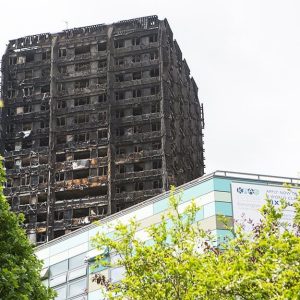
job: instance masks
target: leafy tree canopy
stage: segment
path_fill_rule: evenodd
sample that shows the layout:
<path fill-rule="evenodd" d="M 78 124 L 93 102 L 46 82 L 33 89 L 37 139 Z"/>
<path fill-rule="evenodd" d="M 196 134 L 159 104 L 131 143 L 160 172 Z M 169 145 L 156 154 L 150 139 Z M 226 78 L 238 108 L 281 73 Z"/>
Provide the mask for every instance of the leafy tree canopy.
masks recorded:
<path fill-rule="evenodd" d="M 150 241 L 141 241 L 138 237 L 139 224 L 133 219 L 128 224 L 119 224 L 115 226 L 114 236 L 110 237 L 100 233 L 93 240 L 94 244 L 99 250 L 105 247 L 109 250 L 111 260 L 107 261 L 106 254 L 100 255 L 97 260 L 97 264 L 113 267 L 123 267 L 125 271 L 123 279 L 117 283 L 112 283 L 98 274 L 95 278 L 101 284 L 108 299 L 156 300 L 167 299 L 190 300 L 201 299 L 240 299 L 300 299 L 300 239 L 299 235 L 300 215 L 300 196 L 295 204 L 296 213 L 294 221 L 295 231 L 288 230 L 286 225 L 281 222 L 282 212 L 286 205 L 283 201 L 280 209 L 275 209 L 270 200 L 266 198 L 266 203 L 261 209 L 262 218 L 261 223 L 253 227 L 253 231 L 249 233 L 243 232 L 243 225 L 235 226 L 234 237 L 220 248 L 214 247 L 213 238 L 209 233 L 203 231 L 195 220 L 198 209 L 193 201 L 182 213 L 179 208 L 180 198 L 174 194 L 173 188 L 169 199 L 171 209 L 169 213 L 163 217 L 160 224 L 153 225 L 146 229 L 149 236 Z"/>
<path fill-rule="evenodd" d="M 17 215 L 11 211 L 9 206 L 3 194 L 3 187 L 5 180 L 5 175 L 2 163 L 2 159 L 0 156 L 0 299 L 11 300 L 46 300 L 54 298 L 54 292 L 43 285 L 40 278 L 40 272 L 42 265 L 35 255 L 33 246 L 27 238 L 25 232 L 21 227 L 23 220 L 23 215 L 21 214 Z"/>

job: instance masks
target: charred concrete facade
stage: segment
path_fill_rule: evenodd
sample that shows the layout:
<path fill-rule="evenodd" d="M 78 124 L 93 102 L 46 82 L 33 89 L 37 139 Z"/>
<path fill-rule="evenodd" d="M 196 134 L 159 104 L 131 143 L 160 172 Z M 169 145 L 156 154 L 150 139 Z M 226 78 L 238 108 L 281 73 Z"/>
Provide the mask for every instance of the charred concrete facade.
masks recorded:
<path fill-rule="evenodd" d="M 108 25 L 103 24 L 72 29 L 53 34 L 48 33 L 29 36 L 10 41 L 2 61 L 2 95 L 4 102 L 1 115 L 1 151 L 4 156 L 7 175 L 6 196 L 13 210 L 24 212 L 26 229 L 31 239 L 39 244 L 79 228 L 84 225 L 166 191 L 170 185 L 180 185 L 204 174 L 204 164 L 202 131 L 204 127 L 203 109 L 198 100 L 198 89 L 185 60 L 166 20 L 159 20 L 156 15 L 118 22 Z"/>

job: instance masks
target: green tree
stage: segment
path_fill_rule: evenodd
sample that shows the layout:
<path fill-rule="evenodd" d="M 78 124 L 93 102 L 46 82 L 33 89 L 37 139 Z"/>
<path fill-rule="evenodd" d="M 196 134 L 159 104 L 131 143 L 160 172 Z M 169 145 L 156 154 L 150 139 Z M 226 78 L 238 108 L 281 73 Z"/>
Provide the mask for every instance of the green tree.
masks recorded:
<path fill-rule="evenodd" d="M 103 279 L 99 281 L 103 286 L 109 299 L 159 300 L 157 299 L 252 299 L 300 299 L 300 244 L 299 229 L 300 201 L 299 196 L 295 205 L 296 213 L 294 221 L 295 226 L 294 231 L 288 229 L 286 225 L 281 222 L 282 212 L 286 205 L 283 201 L 279 209 L 274 207 L 268 198 L 261 209 L 262 219 L 260 224 L 253 227 L 253 231 L 249 233 L 244 232 L 241 224 L 235 228 L 234 237 L 225 244 L 218 248 L 213 246 L 213 237 L 203 231 L 194 220 L 199 209 L 194 203 L 187 207 L 184 212 L 179 212 L 180 197 L 176 197 L 172 188 L 170 199 L 171 210 L 162 220 L 160 224 L 150 226 L 147 230 L 151 243 L 141 241 L 135 237 L 140 225 L 133 219 L 129 224 L 119 224 L 115 226 L 114 237 L 109 237 L 104 234 L 98 234 L 93 241 L 98 250 L 107 248 L 111 256 L 118 256 L 117 260 L 107 261 L 105 254 L 98 257 L 97 264 L 109 266 L 123 266 L 125 270 L 124 277 L 119 283 L 111 283 Z"/>
<path fill-rule="evenodd" d="M 54 294 L 53 290 L 46 288 L 42 283 L 40 277 L 40 272 L 42 264 L 35 256 L 33 246 L 27 238 L 25 232 L 21 227 L 23 220 L 23 214 L 18 215 L 10 211 L 10 208 L 3 194 L 3 187 L 5 180 L 5 174 L 2 163 L 2 159 L 0 156 L 0 299 L 11 300 L 45 300 L 54 298 Z"/>

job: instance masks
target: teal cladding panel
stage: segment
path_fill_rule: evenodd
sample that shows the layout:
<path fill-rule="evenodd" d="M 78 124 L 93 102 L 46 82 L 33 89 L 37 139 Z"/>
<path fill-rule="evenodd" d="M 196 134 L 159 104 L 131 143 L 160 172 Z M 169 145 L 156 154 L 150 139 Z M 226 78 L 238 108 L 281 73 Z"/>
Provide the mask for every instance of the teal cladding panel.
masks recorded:
<path fill-rule="evenodd" d="M 216 178 L 214 178 L 214 190 L 217 191 L 231 192 L 231 184 L 232 180 L 228 179 Z"/>
<path fill-rule="evenodd" d="M 181 203 L 186 202 L 205 194 L 211 192 L 214 188 L 214 184 L 213 179 L 210 179 L 210 180 L 200 183 L 196 186 L 195 186 L 183 191 L 182 200 L 181 198 Z M 160 213 L 168 209 L 169 207 L 168 198 L 167 198 L 154 203 L 153 204 L 153 213 L 155 214 Z"/>
<path fill-rule="evenodd" d="M 153 206 L 153 214 L 156 214 L 161 212 L 167 210 L 169 205 L 168 203 L 168 199 L 166 199 L 168 198 L 164 199 L 154 203 Z"/>
<path fill-rule="evenodd" d="M 217 215 L 232 216 L 232 204 L 227 202 L 216 202 L 216 213 Z"/>
<path fill-rule="evenodd" d="M 218 244 L 222 244 L 228 242 L 229 239 L 233 238 L 233 233 L 229 230 L 218 229 L 217 231 L 216 229 L 217 240 L 218 238 Z"/>
<path fill-rule="evenodd" d="M 182 198 L 182 202 L 186 202 L 203 195 L 213 191 L 214 187 L 213 182 L 213 180 L 211 179 L 204 182 L 202 182 L 195 186 L 189 189 L 185 190 L 183 195 Z"/>

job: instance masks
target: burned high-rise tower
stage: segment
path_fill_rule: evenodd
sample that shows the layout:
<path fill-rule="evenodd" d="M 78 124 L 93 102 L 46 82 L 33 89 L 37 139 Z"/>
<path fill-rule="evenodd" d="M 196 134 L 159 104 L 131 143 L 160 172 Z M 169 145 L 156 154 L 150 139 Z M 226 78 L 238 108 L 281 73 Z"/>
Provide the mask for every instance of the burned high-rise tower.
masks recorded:
<path fill-rule="evenodd" d="M 151 16 L 118 22 L 108 25 L 103 24 L 72 29 L 53 34 L 41 34 L 24 37 L 10 41 L 2 61 L 2 95 L 4 102 L 1 117 L 1 151 L 4 156 L 7 175 L 6 196 L 13 210 L 25 212 L 25 225 L 30 238 L 38 243 L 52 239 L 90 222 L 159 194 L 173 184 L 180 185 L 204 174 L 204 165 L 202 131 L 204 125 L 203 111 L 197 96 L 198 89 L 179 47 L 166 20 L 160 20 L 155 16 Z"/>

